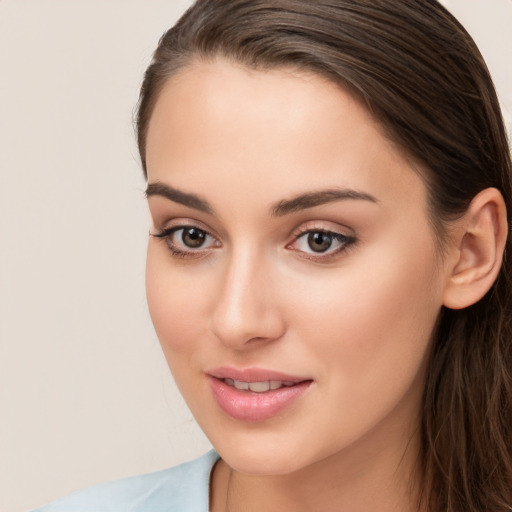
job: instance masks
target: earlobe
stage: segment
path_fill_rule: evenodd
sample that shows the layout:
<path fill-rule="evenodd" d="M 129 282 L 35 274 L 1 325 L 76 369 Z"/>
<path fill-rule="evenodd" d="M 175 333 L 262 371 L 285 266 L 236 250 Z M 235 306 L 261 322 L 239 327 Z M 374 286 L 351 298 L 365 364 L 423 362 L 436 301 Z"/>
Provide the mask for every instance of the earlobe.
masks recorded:
<path fill-rule="evenodd" d="M 461 309 L 469 306 L 477 302 L 484 296 L 494 283 L 500 269 L 508 230 L 506 208 L 502 195 L 496 188 L 487 188 L 475 196 L 463 218 L 457 221 L 458 226 L 454 231 L 451 252 L 454 256 L 450 265 L 448 278 L 443 297 L 443 305 L 451 309 Z"/>

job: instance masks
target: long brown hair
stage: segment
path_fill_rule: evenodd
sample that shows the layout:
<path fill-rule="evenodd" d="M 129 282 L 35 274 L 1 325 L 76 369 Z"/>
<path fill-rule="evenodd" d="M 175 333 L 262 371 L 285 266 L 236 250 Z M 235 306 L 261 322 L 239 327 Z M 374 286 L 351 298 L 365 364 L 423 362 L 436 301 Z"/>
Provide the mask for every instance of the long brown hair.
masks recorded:
<path fill-rule="evenodd" d="M 509 224 L 512 205 L 510 152 L 493 84 L 480 52 L 461 24 L 436 0 L 198 0 L 161 39 L 142 86 L 137 115 L 138 142 L 143 169 L 146 173 L 145 147 L 148 124 L 159 93 L 168 78 L 197 59 L 213 59 L 219 55 L 255 69 L 293 66 L 319 73 L 357 95 L 388 134 L 419 167 L 429 190 L 430 217 L 441 244 L 447 220 L 462 214 L 477 193 L 487 187 L 498 187 L 506 201 Z M 420 461 L 423 480 L 421 508 L 431 511 L 464 512 L 503 512 L 512 510 L 512 367 L 511 242 L 508 238 L 501 272 L 491 290 L 479 302 L 463 310 L 442 310 L 436 328 L 425 387 L 421 424 L 422 451 Z"/>

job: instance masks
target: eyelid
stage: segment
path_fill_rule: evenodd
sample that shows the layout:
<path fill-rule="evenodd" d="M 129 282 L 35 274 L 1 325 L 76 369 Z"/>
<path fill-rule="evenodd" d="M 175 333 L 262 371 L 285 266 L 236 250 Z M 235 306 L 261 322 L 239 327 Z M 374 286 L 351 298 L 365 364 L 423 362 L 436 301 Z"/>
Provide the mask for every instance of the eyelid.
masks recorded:
<path fill-rule="evenodd" d="M 302 224 L 293 230 L 290 234 L 290 238 L 294 240 L 307 232 L 316 231 L 330 232 L 344 236 L 348 238 L 356 238 L 355 231 L 347 226 L 329 221 L 309 221 Z"/>
<path fill-rule="evenodd" d="M 203 232 L 209 237 L 217 241 L 217 238 L 208 231 L 197 226 L 190 224 L 185 225 L 181 225 L 165 228 L 159 230 L 155 233 L 150 233 L 151 236 L 158 238 L 165 238 L 178 232 L 188 229 L 195 229 Z"/>
<path fill-rule="evenodd" d="M 185 218 L 176 218 L 164 224 L 164 227 L 154 228 L 156 232 L 150 232 L 150 235 L 165 242 L 172 256 L 187 259 L 191 259 L 204 257 L 211 249 L 215 249 L 222 246 L 218 236 L 201 222 L 196 220 Z M 178 232 L 188 228 L 193 228 L 203 232 L 213 240 L 213 245 L 197 248 L 187 247 L 172 241 L 172 237 Z"/>
<path fill-rule="evenodd" d="M 175 228 L 195 227 L 206 232 L 212 236 L 218 239 L 219 238 L 215 232 L 208 226 L 201 221 L 192 218 L 184 217 L 175 217 L 177 218 L 168 219 L 162 222 L 153 222 L 153 229 L 160 232 L 166 231 Z"/>
<path fill-rule="evenodd" d="M 325 262 L 327 263 L 339 257 L 353 246 L 357 241 L 354 231 L 350 228 L 329 222 L 315 221 L 311 221 L 301 225 L 291 233 L 292 240 L 285 245 L 287 249 L 297 252 L 302 258 L 320 263 Z M 341 244 L 338 248 L 331 251 L 321 252 L 315 253 L 314 251 L 308 252 L 292 247 L 296 243 L 303 237 L 312 232 L 322 232 L 328 234 L 332 234 L 334 239 Z M 347 230 L 351 233 L 346 233 Z"/>

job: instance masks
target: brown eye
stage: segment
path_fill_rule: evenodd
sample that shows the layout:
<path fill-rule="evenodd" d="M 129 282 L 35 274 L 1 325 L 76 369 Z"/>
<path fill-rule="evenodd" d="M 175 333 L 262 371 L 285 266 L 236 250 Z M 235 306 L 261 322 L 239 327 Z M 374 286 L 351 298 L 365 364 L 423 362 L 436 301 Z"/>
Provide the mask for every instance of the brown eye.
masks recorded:
<path fill-rule="evenodd" d="M 316 262 L 328 261 L 344 252 L 347 248 L 356 242 L 356 238 L 352 236 L 347 235 L 334 231 L 317 229 L 303 231 L 297 235 L 294 241 L 286 247 L 302 254 L 304 258 L 318 261 Z"/>
<path fill-rule="evenodd" d="M 320 231 L 313 231 L 308 234 L 307 241 L 309 248 L 314 252 L 318 253 L 322 253 L 328 250 L 331 246 L 333 242 L 333 238 L 331 233 Z"/>
<path fill-rule="evenodd" d="M 207 235 L 205 231 L 198 229 L 194 227 L 190 227 L 182 229 L 181 240 L 185 246 L 193 249 L 200 248 L 205 242 Z"/>
<path fill-rule="evenodd" d="M 153 237 L 163 239 L 172 255 L 181 258 L 197 258 L 203 256 L 211 249 L 220 247 L 221 243 L 212 235 L 207 231 L 194 226 L 189 225 L 187 226 L 178 226 L 165 229 L 157 233 L 150 233 Z"/>

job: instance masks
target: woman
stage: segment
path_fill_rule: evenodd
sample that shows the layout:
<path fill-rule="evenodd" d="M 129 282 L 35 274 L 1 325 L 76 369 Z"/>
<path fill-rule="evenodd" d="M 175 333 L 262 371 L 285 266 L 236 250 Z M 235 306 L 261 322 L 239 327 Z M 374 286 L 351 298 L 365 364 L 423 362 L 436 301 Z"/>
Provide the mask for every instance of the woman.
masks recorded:
<path fill-rule="evenodd" d="M 143 82 L 137 120 L 138 140 L 152 222 L 148 246 L 147 291 L 150 313 L 171 371 L 188 404 L 216 451 L 178 468 L 94 487 L 41 510 L 258 510 L 503 511 L 511 509 L 510 258 L 509 217 L 512 210 L 510 154 L 493 85 L 476 46 L 460 24 L 437 1 L 387 0 L 276 0 L 199 0 L 161 40 Z"/>

